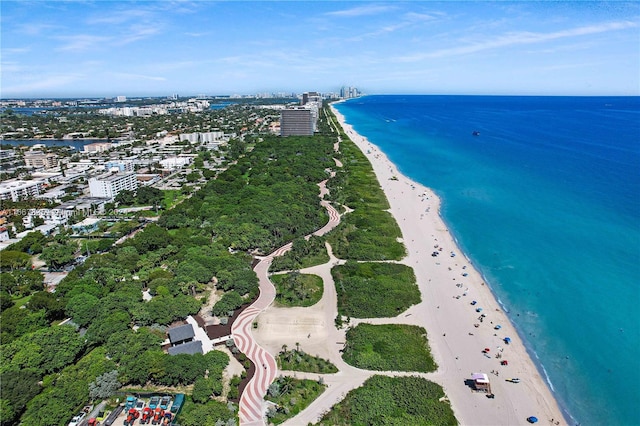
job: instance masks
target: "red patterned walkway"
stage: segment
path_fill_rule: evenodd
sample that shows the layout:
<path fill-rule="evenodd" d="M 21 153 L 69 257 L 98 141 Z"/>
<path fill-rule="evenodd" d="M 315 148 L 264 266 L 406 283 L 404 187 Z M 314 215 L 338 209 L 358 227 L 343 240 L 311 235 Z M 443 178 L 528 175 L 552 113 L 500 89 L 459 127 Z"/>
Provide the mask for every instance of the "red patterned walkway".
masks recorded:
<path fill-rule="evenodd" d="M 254 319 L 274 301 L 276 293 L 275 288 L 268 277 L 268 270 L 273 258 L 282 255 L 291 249 L 292 243 L 290 242 L 260 260 L 254 269 L 259 279 L 259 285 L 260 293 L 258 299 L 249 307 L 241 313 L 234 323 L 231 330 L 233 339 L 238 349 L 248 357 L 256 366 L 255 374 L 242 393 L 239 405 L 239 417 L 241 426 L 265 426 L 264 414 L 266 410 L 264 398 L 269 386 L 276 378 L 278 371 L 277 364 L 273 356 L 257 344 L 253 338 L 251 330 Z M 340 221 L 340 215 L 328 201 L 322 200 L 321 205 L 327 209 L 330 218 L 327 224 L 312 234 L 320 237 L 335 227 Z M 321 199 L 327 193 L 326 180 L 319 184 Z"/>

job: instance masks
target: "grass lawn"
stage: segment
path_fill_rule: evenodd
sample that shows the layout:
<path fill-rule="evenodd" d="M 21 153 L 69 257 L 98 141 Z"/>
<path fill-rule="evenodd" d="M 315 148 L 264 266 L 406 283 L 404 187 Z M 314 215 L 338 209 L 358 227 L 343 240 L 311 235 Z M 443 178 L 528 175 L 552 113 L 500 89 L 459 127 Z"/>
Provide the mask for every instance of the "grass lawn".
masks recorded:
<path fill-rule="evenodd" d="M 447 401 L 439 401 L 445 395 L 443 389 L 439 385 L 419 377 L 398 377 L 372 376 L 362 386 L 349 392 L 344 399 L 327 412 L 318 424 L 325 426 L 394 425 L 402 426 L 406 425 L 419 426 L 425 425 L 446 426 L 458 424 L 450 405 Z"/>
<path fill-rule="evenodd" d="M 292 307 L 296 306 L 303 307 L 311 306 L 318 302 L 321 298 L 323 293 L 323 283 L 320 276 L 308 274 L 301 274 L 298 272 L 291 272 L 289 273 L 270 276 L 270 280 L 274 283 L 277 292 L 275 301 L 281 306 Z"/>
<path fill-rule="evenodd" d="M 358 368 L 381 371 L 402 371 L 431 372 L 436 370 L 437 366 L 431 355 L 428 344 L 426 330 L 420 326 L 394 324 L 380 325 L 374 325 L 363 323 L 348 330 L 346 334 L 346 344 L 342 355 L 345 362 Z"/>
<path fill-rule="evenodd" d="M 405 265 L 390 263 L 362 263 L 348 262 L 347 264 L 334 267 L 332 271 L 338 297 L 338 308 L 340 315 L 361 318 L 388 317 L 395 317 L 413 305 L 421 302 L 421 297 L 413 269 Z"/>
<path fill-rule="evenodd" d="M 163 200 L 163 206 L 165 210 L 172 208 L 176 204 L 182 199 L 186 197 L 183 195 L 179 189 L 174 190 L 163 190 L 164 199 Z"/>
<path fill-rule="evenodd" d="M 29 301 L 31 299 L 32 295 L 29 295 L 18 298 L 12 299 L 14 306 L 20 307 L 26 305 Z"/>

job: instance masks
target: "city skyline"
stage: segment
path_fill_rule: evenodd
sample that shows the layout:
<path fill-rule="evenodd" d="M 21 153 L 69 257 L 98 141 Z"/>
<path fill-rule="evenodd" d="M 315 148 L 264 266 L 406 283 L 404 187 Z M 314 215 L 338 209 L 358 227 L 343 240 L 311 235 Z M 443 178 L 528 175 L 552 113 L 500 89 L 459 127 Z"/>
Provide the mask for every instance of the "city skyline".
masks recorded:
<path fill-rule="evenodd" d="M 0 96 L 4 98 L 65 97 L 165 96 L 172 93 L 217 95 L 271 92 L 338 92 L 341 86 L 354 86 L 369 94 L 614 95 L 640 95 L 640 4 L 633 2 L 233 2 L 34 1 L 30 2 L 3 1 L 1 16 L 2 55 Z"/>

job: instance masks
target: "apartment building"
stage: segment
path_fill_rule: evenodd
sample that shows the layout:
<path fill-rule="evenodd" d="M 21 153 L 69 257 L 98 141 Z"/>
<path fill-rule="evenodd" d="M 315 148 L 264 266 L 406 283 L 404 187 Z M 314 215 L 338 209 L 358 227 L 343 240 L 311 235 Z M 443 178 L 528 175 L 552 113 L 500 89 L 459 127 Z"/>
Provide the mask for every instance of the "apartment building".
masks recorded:
<path fill-rule="evenodd" d="M 26 167 L 31 168 L 52 168 L 58 166 L 58 156 L 53 153 L 45 153 L 41 151 L 29 151 L 24 154 L 24 158 Z"/>
<path fill-rule="evenodd" d="M 99 143 L 94 143 L 88 144 L 84 146 L 84 152 L 87 153 L 98 153 L 107 151 L 112 148 L 113 143 L 105 142 L 97 142 Z"/>
<path fill-rule="evenodd" d="M 135 173 L 131 172 L 127 172 L 123 173 L 107 174 L 101 176 L 89 179 L 89 186 L 91 197 L 107 198 L 112 199 L 122 190 L 136 191 L 138 187 L 138 182 Z"/>
<path fill-rule="evenodd" d="M 282 137 L 297 135 L 311 136 L 314 133 L 316 124 L 311 109 L 306 106 L 299 106 L 285 109 L 281 111 L 280 124 L 280 133 Z"/>
<path fill-rule="evenodd" d="M 40 194 L 44 189 L 44 182 L 41 180 L 32 180 L 28 181 L 20 180 L 8 180 L 0 183 L 0 199 L 7 200 L 17 201 L 29 198 L 32 198 Z"/>

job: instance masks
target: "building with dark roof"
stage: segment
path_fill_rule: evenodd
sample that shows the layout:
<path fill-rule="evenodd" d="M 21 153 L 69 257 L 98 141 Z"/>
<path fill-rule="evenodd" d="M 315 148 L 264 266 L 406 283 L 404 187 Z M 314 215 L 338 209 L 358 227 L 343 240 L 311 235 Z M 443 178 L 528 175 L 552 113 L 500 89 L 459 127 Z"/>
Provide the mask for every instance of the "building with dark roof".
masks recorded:
<path fill-rule="evenodd" d="M 168 334 L 171 346 L 174 346 L 193 341 L 195 334 L 192 324 L 185 324 L 169 329 Z"/>
<path fill-rule="evenodd" d="M 168 348 L 168 354 L 170 355 L 187 354 L 192 355 L 198 353 L 203 354 L 202 342 L 196 340 L 184 343 Z"/>

